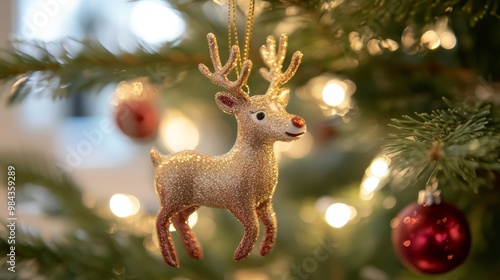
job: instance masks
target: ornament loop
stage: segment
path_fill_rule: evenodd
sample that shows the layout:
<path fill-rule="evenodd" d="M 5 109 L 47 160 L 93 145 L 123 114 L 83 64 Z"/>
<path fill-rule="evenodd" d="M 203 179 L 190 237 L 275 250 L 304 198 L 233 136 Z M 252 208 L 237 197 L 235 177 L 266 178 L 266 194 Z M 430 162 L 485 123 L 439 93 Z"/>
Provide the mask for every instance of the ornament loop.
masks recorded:
<path fill-rule="evenodd" d="M 436 175 L 439 169 L 435 168 L 428 180 L 427 179 L 425 190 L 423 190 L 419 191 L 418 196 L 417 202 L 419 205 L 430 206 L 434 204 L 438 205 L 442 202 L 441 195 L 441 191 L 437 189 L 438 185 L 438 181 Z"/>

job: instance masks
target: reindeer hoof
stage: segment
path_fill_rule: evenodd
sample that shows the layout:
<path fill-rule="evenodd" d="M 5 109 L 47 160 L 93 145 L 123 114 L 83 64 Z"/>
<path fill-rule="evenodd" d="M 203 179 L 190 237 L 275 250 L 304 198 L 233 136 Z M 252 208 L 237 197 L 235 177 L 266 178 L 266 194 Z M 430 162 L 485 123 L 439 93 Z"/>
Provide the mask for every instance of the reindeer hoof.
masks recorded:
<path fill-rule="evenodd" d="M 263 257 L 269 255 L 272 250 L 272 246 L 270 246 L 266 244 L 266 245 L 261 246 L 260 251 L 260 255 L 263 256 Z"/>
<path fill-rule="evenodd" d="M 194 248 L 188 251 L 189 256 L 195 259 L 201 259 L 203 258 L 203 254 L 201 249 L 198 247 L 196 248 Z"/>
<path fill-rule="evenodd" d="M 246 252 L 245 252 L 241 250 L 237 250 L 234 255 L 233 259 L 236 261 L 239 261 L 247 257 L 250 253 L 250 251 Z"/>
<path fill-rule="evenodd" d="M 170 266 L 175 268 L 179 268 L 179 263 L 176 255 L 175 252 L 171 251 L 168 251 L 168 248 L 164 248 L 166 249 L 162 250 L 162 254 L 165 262 Z"/>
<path fill-rule="evenodd" d="M 179 264 L 177 260 L 173 259 L 165 259 L 165 262 L 172 267 L 177 268 L 179 268 Z"/>

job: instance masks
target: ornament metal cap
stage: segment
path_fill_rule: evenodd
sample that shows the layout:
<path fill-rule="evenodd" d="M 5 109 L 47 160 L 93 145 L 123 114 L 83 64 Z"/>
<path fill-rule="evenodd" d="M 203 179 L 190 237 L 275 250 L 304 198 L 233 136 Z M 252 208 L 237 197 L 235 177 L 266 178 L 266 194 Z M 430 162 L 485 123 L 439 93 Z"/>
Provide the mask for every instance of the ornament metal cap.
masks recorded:
<path fill-rule="evenodd" d="M 425 189 L 420 191 L 419 190 L 417 202 L 420 205 L 430 206 L 434 204 L 438 205 L 440 204 L 442 200 L 441 195 L 441 191 L 437 189 L 438 184 L 437 179 L 436 177 L 432 177 L 429 181 Z"/>

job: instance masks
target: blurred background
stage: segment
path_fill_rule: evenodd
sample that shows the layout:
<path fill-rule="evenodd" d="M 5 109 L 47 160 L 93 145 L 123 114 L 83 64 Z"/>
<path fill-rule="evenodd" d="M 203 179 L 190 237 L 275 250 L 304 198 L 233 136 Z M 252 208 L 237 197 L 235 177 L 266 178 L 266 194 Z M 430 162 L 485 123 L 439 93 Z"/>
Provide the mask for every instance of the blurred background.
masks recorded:
<path fill-rule="evenodd" d="M 249 81 L 252 94 L 264 93 L 268 85 L 255 70 L 263 66 L 257 51 L 268 35 L 289 34 L 289 55 L 298 49 L 304 54 L 303 63 L 288 86 L 293 89 L 287 112 L 304 117 L 309 130 L 299 142 L 275 144 L 280 170 L 278 186 L 273 200 L 278 222 L 278 239 L 272 255 L 262 259 L 255 248 L 247 259 L 236 263 L 231 259 L 244 231 L 241 225 L 228 211 L 202 207 L 189 218 L 204 251 L 204 260 L 189 259 L 176 233 L 172 233 L 181 265 L 179 269 L 168 268 L 161 257 L 153 227 L 158 204 L 153 184 L 154 171 L 148 152 L 153 145 L 166 154 L 191 148 L 210 154 L 223 154 L 231 148 L 236 138 L 236 121 L 217 107 L 213 96 L 220 90 L 198 72 L 197 63 L 209 63 L 206 34 L 213 31 L 218 37 L 223 62 L 227 59 L 227 1 L 23 0 L 0 2 L 1 80 L 0 155 L 2 166 L 14 164 L 17 172 L 16 204 L 17 226 L 16 231 L 17 273 L 7 271 L 8 264 L 2 260 L 0 279 L 364 279 L 497 279 L 500 256 L 500 210 L 498 180 L 492 188 L 469 189 L 440 184 L 447 201 L 466 214 L 472 233 L 472 247 L 465 262 L 450 272 L 436 276 L 410 270 L 403 265 L 391 246 L 391 220 L 406 206 L 415 201 L 427 178 L 408 184 L 395 182 L 382 148 L 391 129 L 390 119 L 446 107 L 442 97 L 455 101 L 481 100 L 498 106 L 500 73 L 500 24 L 497 1 L 345 1 L 341 0 L 283 1 L 256 1 L 251 56 L 255 66 Z M 240 42 L 242 42 L 249 1 L 236 1 Z M 2 231 L 2 255 L 9 248 Z M 4 205 L 0 211 L 3 222 L 8 216 Z M 7 188 L 0 188 L 2 200 L 6 201 Z"/>

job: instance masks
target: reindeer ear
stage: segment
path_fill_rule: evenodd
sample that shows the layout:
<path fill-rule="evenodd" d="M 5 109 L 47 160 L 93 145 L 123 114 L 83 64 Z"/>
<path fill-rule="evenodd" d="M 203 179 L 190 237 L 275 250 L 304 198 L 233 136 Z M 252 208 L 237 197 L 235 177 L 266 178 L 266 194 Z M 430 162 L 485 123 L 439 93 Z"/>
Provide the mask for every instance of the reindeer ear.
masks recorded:
<path fill-rule="evenodd" d="M 281 91 L 274 96 L 274 100 L 278 102 L 284 109 L 288 104 L 290 93 L 290 89 L 288 88 L 282 88 Z"/>
<path fill-rule="evenodd" d="M 215 97 L 216 102 L 220 109 L 224 111 L 225 113 L 230 114 L 234 114 L 238 112 L 241 106 L 242 102 L 242 100 L 235 96 L 229 93 L 225 92 L 218 92 Z"/>

